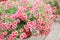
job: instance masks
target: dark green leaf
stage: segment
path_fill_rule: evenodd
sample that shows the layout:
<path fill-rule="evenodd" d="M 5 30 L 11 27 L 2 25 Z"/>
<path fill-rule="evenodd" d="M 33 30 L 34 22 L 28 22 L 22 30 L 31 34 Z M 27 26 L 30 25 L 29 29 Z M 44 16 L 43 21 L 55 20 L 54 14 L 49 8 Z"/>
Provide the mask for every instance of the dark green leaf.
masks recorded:
<path fill-rule="evenodd" d="M 21 21 L 17 26 L 16 30 L 20 30 L 18 29 L 23 28 L 25 23 L 23 22 L 25 21 Z"/>
<path fill-rule="evenodd" d="M 47 4 L 51 4 L 51 2 L 49 1 L 47 2 L 45 3 Z"/>
<path fill-rule="evenodd" d="M 9 10 L 5 10 L 6 13 L 10 13 Z"/>
<path fill-rule="evenodd" d="M 52 5 L 57 6 L 58 6 L 58 2 L 55 0 L 54 0 L 54 4 Z"/>
<path fill-rule="evenodd" d="M 60 14 L 60 8 L 58 8 L 57 12 L 58 10 L 58 14 Z"/>

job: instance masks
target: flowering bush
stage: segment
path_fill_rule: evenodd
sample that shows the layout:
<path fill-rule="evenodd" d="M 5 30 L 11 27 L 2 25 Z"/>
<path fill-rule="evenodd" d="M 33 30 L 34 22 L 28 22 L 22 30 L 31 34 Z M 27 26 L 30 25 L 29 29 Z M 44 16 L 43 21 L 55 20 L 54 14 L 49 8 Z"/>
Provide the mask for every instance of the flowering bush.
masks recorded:
<path fill-rule="evenodd" d="M 58 1 L 56 0 L 55 1 L 49 0 L 51 1 L 47 0 L 42 1 L 44 0 L 20 0 L 16 1 L 16 0 L 15 1 L 11 1 L 11 2 L 7 0 L 5 1 L 1 1 L 0 4 L 0 40 L 5 40 L 3 39 L 9 40 L 13 40 L 17 38 L 23 39 L 27 38 L 31 36 L 45 35 L 48 35 L 50 31 L 51 27 L 54 22 L 54 18 L 57 18 L 59 16 L 57 15 L 53 15 L 56 14 L 60 13 L 60 8 L 59 10 L 60 6 L 59 0 Z"/>

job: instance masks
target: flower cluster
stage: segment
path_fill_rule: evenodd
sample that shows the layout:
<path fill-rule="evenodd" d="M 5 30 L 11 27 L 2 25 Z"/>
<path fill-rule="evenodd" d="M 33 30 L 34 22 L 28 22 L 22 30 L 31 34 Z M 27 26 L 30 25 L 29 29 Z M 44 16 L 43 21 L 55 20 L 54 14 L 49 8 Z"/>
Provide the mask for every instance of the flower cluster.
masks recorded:
<path fill-rule="evenodd" d="M 40 36 L 38 35 L 47 36 L 48 35 L 51 29 L 52 24 L 54 23 L 54 19 L 59 17 L 58 16 L 58 15 L 60 12 L 59 7 L 60 9 L 60 2 L 59 4 L 60 1 L 59 0 L 57 1 L 58 0 L 52 1 L 48 0 L 50 1 L 44 0 L 45 1 L 41 0 L 25 0 L 21 1 L 23 0 L 18 0 L 17 2 L 17 0 L 10 2 L 10 0 L 8 1 L 1 1 L 0 4 L 1 4 L 0 9 L 0 40 L 6 40 L 4 39 L 9 40 L 15 40 L 16 38 L 25 39 L 31 36 Z M 44 7 L 43 8 L 43 6 L 44 6 Z M 55 14 L 56 14 L 56 15 L 55 16 Z"/>

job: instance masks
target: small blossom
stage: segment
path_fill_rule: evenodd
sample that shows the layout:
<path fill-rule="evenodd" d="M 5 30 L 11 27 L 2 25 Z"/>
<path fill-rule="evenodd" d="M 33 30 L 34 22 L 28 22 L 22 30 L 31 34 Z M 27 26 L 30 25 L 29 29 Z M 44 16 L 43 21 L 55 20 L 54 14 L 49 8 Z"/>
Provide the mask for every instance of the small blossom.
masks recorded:
<path fill-rule="evenodd" d="M 5 31 L 4 30 L 3 35 L 7 35 L 7 32 Z"/>
<path fill-rule="evenodd" d="M 24 32 L 24 29 L 22 28 L 20 28 L 20 32 Z"/>
<path fill-rule="evenodd" d="M 27 38 L 27 34 L 26 33 L 22 33 L 20 36 L 21 39 Z"/>

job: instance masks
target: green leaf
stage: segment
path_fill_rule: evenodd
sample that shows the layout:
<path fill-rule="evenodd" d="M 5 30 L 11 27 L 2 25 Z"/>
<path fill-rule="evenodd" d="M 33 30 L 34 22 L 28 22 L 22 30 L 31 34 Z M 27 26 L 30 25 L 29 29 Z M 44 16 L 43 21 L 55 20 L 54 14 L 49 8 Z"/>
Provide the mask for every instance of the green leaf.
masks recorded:
<path fill-rule="evenodd" d="M 11 8 L 8 9 L 4 11 L 7 13 L 12 14 L 14 14 L 17 10 L 17 8 L 15 7 Z"/>
<path fill-rule="evenodd" d="M 12 14 L 12 9 L 10 8 L 9 10 L 8 8 L 9 14 Z"/>
<path fill-rule="evenodd" d="M 4 11 L 6 12 L 4 13 L 10 13 L 8 9 Z"/>
<path fill-rule="evenodd" d="M 21 2 L 20 6 L 24 6 L 23 2 L 22 4 Z"/>
<path fill-rule="evenodd" d="M 30 10 L 26 10 L 26 13 L 29 18 L 30 12 Z"/>
<path fill-rule="evenodd" d="M 34 17 L 34 14 L 31 14 L 32 18 L 29 18 L 29 20 L 34 21 L 32 20 L 36 20 L 38 19 Z"/>
<path fill-rule="evenodd" d="M 60 14 L 60 8 L 58 8 L 57 12 L 58 10 L 58 14 Z"/>
<path fill-rule="evenodd" d="M 45 21 L 49 23 L 49 20 L 45 20 Z"/>
<path fill-rule="evenodd" d="M 20 29 L 16 31 L 18 31 L 18 36 L 17 37 L 19 38 L 21 34 Z"/>
<path fill-rule="evenodd" d="M 11 23 L 15 21 L 10 18 L 6 18 L 6 20 L 10 21 Z"/>
<path fill-rule="evenodd" d="M 58 6 L 58 2 L 55 0 L 54 0 L 54 4 L 52 5 L 57 6 Z"/>
<path fill-rule="evenodd" d="M 45 3 L 47 4 L 51 4 L 51 2 L 49 1 L 47 2 Z"/>
<path fill-rule="evenodd" d="M 12 8 L 12 13 L 15 13 L 17 10 L 17 8 L 15 7 Z"/>
<path fill-rule="evenodd" d="M 7 35 L 11 34 L 14 30 L 9 30 L 11 31 L 7 30 L 6 31 L 8 34 Z"/>
<path fill-rule="evenodd" d="M 30 12 L 30 10 L 26 10 L 26 13 L 29 14 Z"/>
<path fill-rule="evenodd" d="M 38 12 L 42 12 L 43 11 L 39 8 L 38 7 Z"/>
<path fill-rule="evenodd" d="M 2 10 L 0 10 L 0 14 L 2 14 Z"/>
<path fill-rule="evenodd" d="M 21 21 L 17 26 L 16 30 L 20 30 L 19 29 L 24 27 L 25 22 L 23 21 Z"/>
<path fill-rule="evenodd" d="M 44 21 L 45 19 L 45 18 L 43 14 L 41 14 L 41 16 L 43 19 Z"/>
<path fill-rule="evenodd" d="M 9 33 L 9 30 L 6 30 L 7 33 Z"/>

